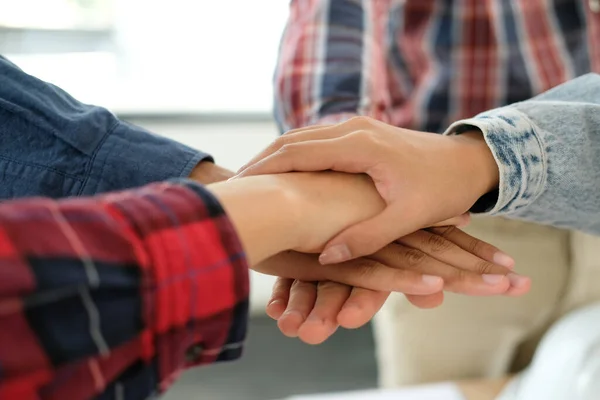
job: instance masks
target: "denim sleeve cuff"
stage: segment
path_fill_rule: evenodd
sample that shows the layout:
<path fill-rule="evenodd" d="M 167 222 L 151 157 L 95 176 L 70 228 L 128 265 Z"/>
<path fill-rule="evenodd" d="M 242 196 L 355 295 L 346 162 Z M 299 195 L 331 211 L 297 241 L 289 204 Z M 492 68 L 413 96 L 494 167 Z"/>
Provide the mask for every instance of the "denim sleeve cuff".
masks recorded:
<path fill-rule="evenodd" d="M 527 116 L 515 109 L 507 108 L 502 108 L 484 113 L 472 118 L 456 122 L 448 128 L 444 135 L 460 134 L 475 127 L 481 131 L 494 157 L 499 169 L 499 187 L 497 200 L 479 210 L 472 211 L 493 215 L 510 214 L 531 204 L 543 192 L 547 177 L 547 160 L 545 146 L 535 124 L 529 120 Z"/>
<path fill-rule="evenodd" d="M 202 161 L 214 161 L 210 155 L 191 148 L 170 139 L 153 134 L 140 127 L 119 121 L 115 125 L 104 138 L 97 151 L 91 160 L 88 173 L 79 195 L 93 195 L 104 192 L 127 189 L 173 178 L 187 177 L 198 163 Z"/>

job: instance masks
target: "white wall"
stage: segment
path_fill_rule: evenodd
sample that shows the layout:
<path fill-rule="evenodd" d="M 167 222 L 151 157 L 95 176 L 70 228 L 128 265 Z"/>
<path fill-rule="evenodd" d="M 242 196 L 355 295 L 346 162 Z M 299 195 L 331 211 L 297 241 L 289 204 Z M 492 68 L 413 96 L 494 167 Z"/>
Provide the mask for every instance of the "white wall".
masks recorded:
<path fill-rule="evenodd" d="M 182 123 L 172 123 L 132 121 L 155 133 L 164 135 L 192 147 L 200 149 L 213 155 L 217 163 L 229 169 L 236 170 L 252 157 L 269 144 L 277 137 L 277 131 L 274 122 L 224 123 L 200 123 L 196 122 Z M 254 314 L 263 312 L 270 293 L 274 278 L 272 277 L 251 272 L 251 305 Z"/>

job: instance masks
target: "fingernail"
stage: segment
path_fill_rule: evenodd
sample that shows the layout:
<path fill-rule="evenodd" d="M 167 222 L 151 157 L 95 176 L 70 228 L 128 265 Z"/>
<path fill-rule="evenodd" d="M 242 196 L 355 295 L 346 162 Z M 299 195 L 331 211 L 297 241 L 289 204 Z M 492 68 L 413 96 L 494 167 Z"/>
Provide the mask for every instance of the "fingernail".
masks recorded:
<path fill-rule="evenodd" d="M 493 261 L 495 264 L 503 266 L 507 268 L 511 268 L 514 266 L 515 262 L 513 258 L 506 254 L 501 252 L 496 252 L 493 256 Z"/>
<path fill-rule="evenodd" d="M 436 286 L 440 285 L 443 281 L 441 277 L 429 275 L 423 275 L 422 277 L 422 281 L 428 286 Z"/>
<path fill-rule="evenodd" d="M 319 257 L 319 262 L 323 265 L 340 263 L 348 260 L 352 257 L 348 247 L 343 244 L 338 244 L 340 245 L 335 245 L 324 250 Z"/>
<path fill-rule="evenodd" d="M 509 280 L 511 286 L 516 287 L 520 287 L 525 285 L 531 280 L 527 277 L 519 275 L 515 273 L 509 273 L 507 276 Z"/>
<path fill-rule="evenodd" d="M 504 275 L 482 274 L 482 278 L 484 282 L 490 285 L 496 285 L 500 283 L 505 277 Z"/>

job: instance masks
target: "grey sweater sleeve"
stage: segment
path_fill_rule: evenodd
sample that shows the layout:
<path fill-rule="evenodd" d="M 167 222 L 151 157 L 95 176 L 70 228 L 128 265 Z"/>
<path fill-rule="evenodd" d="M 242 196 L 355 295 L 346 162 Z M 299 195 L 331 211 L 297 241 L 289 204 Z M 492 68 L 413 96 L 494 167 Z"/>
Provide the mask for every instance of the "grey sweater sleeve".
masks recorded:
<path fill-rule="evenodd" d="M 527 101 L 489 111 L 470 119 L 459 121 L 451 125 L 445 135 L 458 134 L 475 126 L 481 130 L 497 162 L 500 174 L 499 196 L 482 210 L 483 214 L 498 215 L 556 226 L 582 230 L 592 233 L 600 233 L 600 74 L 589 74 L 573 80 Z"/>

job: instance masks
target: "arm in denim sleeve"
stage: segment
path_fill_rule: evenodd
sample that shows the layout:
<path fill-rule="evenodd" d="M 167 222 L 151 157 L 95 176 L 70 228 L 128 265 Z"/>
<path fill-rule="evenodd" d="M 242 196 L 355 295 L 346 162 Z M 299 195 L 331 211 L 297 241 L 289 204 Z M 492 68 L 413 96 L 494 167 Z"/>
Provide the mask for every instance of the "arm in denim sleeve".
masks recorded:
<path fill-rule="evenodd" d="M 309 125 L 338 123 L 357 115 L 366 115 L 388 123 L 388 113 L 391 106 L 390 92 L 388 88 L 388 69 L 386 40 L 391 20 L 398 16 L 393 13 L 393 2 L 387 0 L 368 2 L 344 0 L 312 1 L 292 0 L 290 8 L 290 16 L 282 39 L 278 63 L 275 74 L 275 117 L 282 131 Z"/>
<path fill-rule="evenodd" d="M 0 56 L 0 170 L 0 199 L 37 195 L 55 197 L 86 195 L 141 186 L 148 183 L 178 177 L 187 177 L 196 164 L 202 160 L 211 159 L 208 155 L 168 139 L 154 135 L 141 128 L 125 123 L 103 108 L 82 104 L 57 87 L 29 75 L 4 58 Z"/>
<path fill-rule="evenodd" d="M 566 83 L 527 101 L 487 112 L 470 119 L 456 122 L 447 130 L 446 134 L 456 134 L 475 127 L 481 130 L 497 162 L 500 173 L 500 181 L 497 199 L 484 206 L 481 211 L 487 214 L 498 215 L 562 227 L 577 229 L 593 233 L 600 233 L 600 74 L 589 74 Z"/>

